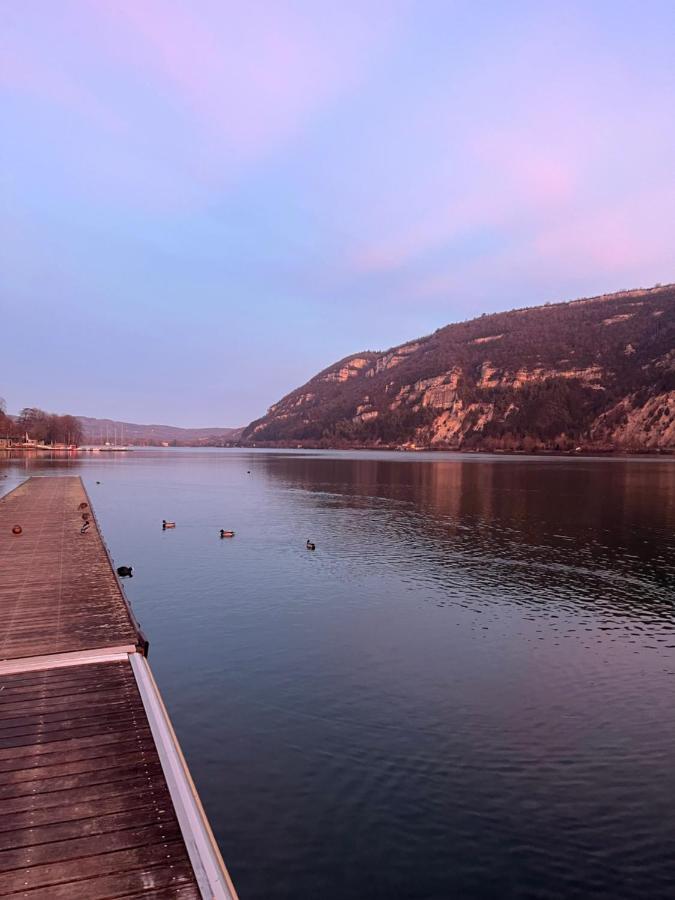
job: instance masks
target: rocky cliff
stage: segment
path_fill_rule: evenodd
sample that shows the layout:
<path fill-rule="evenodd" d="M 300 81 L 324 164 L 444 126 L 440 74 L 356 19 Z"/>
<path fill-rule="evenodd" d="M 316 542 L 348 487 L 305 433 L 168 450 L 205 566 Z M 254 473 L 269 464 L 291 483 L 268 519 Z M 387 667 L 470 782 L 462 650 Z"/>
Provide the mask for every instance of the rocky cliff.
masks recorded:
<path fill-rule="evenodd" d="M 316 446 L 392 446 L 467 449 L 536 449 L 567 450 L 579 446 L 601 450 L 675 450 L 675 284 L 488 315 L 440 329 L 433 334 L 383 352 L 361 352 L 335 363 L 273 405 L 264 417 L 251 423 L 243 432 L 243 443 Z"/>

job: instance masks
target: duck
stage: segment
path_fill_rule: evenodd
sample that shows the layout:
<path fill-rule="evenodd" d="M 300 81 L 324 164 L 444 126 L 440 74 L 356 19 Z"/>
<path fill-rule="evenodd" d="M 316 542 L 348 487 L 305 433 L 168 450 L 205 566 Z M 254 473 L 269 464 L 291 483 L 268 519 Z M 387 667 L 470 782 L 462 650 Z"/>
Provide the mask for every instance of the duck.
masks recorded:
<path fill-rule="evenodd" d="M 133 566 L 120 566 L 116 569 L 118 576 L 123 577 L 133 577 Z"/>
<path fill-rule="evenodd" d="M 223 538 L 230 538 L 235 536 L 235 532 L 231 530 L 227 530 L 221 529 L 220 532 L 220 537 Z"/>
<path fill-rule="evenodd" d="M 306 545 L 306 549 L 312 551 L 316 549 L 316 546 L 314 542 L 313 542 L 309 539 L 307 539 Z"/>
<path fill-rule="evenodd" d="M 172 529 L 176 527 L 176 523 L 174 522 L 170 522 L 166 520 L 162 520 L 162 526 L 163 530 L 170 529 Z"/>

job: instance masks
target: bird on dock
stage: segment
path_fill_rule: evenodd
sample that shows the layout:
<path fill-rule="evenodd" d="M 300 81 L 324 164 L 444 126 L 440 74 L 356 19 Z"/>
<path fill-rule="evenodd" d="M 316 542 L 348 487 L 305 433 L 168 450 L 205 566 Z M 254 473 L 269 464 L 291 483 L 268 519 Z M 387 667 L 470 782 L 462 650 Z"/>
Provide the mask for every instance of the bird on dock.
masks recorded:
<path fill-rule="evenodd" d="M 230 538 L 235 536 L 235 532 L 231 530 L 227 530 L 221 529 L 220 532 L 220 538 Z"/>
<path fill-rule="evenodd" d="M 162 520 L 162 529 L 164 530 L 168 529 L 172 529 L 176 527 L 176 523 L 174 522 L 170 522 L 166 520 Z"/>
<path fill-rule="evenodd" d="M 306 549 L 312 551 L 316 549 L 316 546 L 314 542 L 313 542 L 309 539 L 307 539 L 306 545 Z"/>
<path fill-rule="evenodd" d="M 123 577 L 133 577 L 133 567 L 129 566 L 120 566 L 116 569 L 118 576 Z"/>
<path fill-rule="evenodd" d="M 80 534 L 84 534 L 89 530 L 90 526 L 90 523 L 88 519 L 86 519 L 80 530 Z"/>

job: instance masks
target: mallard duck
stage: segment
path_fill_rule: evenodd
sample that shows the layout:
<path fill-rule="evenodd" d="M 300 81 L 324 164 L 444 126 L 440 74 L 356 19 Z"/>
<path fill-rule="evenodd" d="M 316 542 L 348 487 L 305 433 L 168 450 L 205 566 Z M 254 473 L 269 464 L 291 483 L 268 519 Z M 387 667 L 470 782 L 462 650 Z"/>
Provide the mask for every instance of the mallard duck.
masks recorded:
<path fill-rule="evenodd" d="M 231 538 L 235 536 L 235 532 L 231 530 L 227 530 L 221 529 L 220 532 L 220 537 L 223 538 Z"/>
<path fill-rule="evenodd" d="M 170 522 L 166 520 L 162 520 L 162 526 L 163 530 L 170 529 L 172 529 L 176 527 L 176 523 L 174 522 Z"/>
<path fill-rule="evenodd" d="M 308 550 L 312 550 L 312 551 L 316 549 L 316 547 L 315 543 L 314 543 L 308 539 L 307 540 L 306 545 L 306 549 Z"/>

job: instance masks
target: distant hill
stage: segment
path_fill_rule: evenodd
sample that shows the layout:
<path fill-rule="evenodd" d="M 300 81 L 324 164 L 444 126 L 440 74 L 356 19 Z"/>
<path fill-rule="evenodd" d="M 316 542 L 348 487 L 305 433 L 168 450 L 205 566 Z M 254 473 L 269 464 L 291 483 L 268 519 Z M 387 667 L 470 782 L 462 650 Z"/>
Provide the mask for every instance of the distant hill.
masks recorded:
<path fill-rule="evenodd" d="M 266 415 L 250 424 L 242 433 L 242 443 L 261 445 L 296 445 L 324 447 L 389 446 L 498 450 L 573 449 L 675 450 L 675 284 L 487 315 L 441 328 L 433 334 L 381 352 L 363 351 L 335 363 L 270 407 Z"/>
<path fill-rule="evenodd" d="M 153 424 L 149 425 L 78 416 L 83 430 L 83 443 L 98 443 L 108 440 L 112 443 L 115 433 L 118 441 L 133 444 L 159 445 L 163 442 L 171 443 L 175 442 L 179 445 L 218 445 L 236 442 L 241 434 L 243 428 L 182 428 L 174 426 Z"/>

